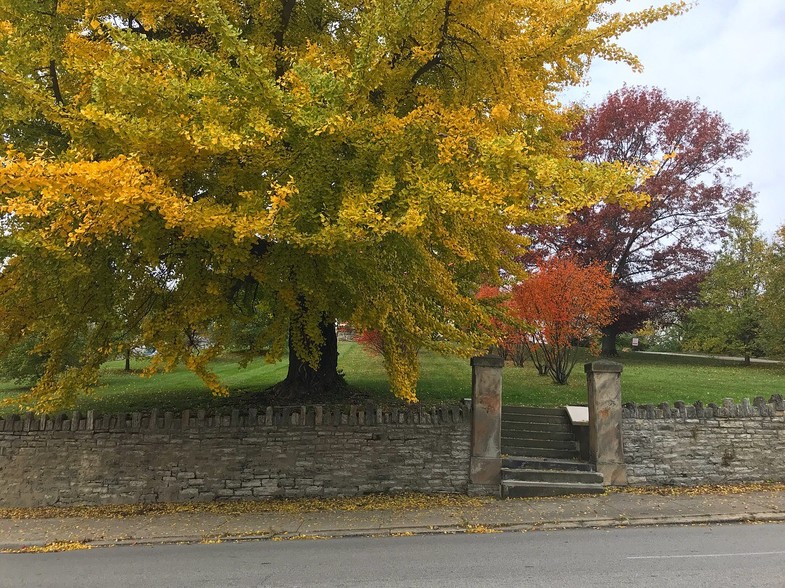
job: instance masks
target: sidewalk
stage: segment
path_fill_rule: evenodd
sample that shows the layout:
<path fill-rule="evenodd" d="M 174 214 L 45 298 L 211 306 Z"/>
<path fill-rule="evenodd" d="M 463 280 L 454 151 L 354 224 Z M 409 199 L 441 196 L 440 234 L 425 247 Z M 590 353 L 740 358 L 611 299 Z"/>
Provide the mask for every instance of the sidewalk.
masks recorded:
<path fill-rule="evenodd" d="M 673 495 L 641 494 L 614 492 L 604 495 L 500 500 L 482 499 L 472 505 L 398 510 L 390 509 L 355 511 L 340 510 L 297 513 L 220 514 L 209 512 L 191 512 L 129 516 L 121 518 L 79 517 L 61 518 L 0 518 L 0 551 L 19 550 L 62 542 L 84 543 L 93 546 L 207 542 L 270 539 L 275 540 L 356 536 L 360 535 L 385 536 L 442 533 L 505 531 L 521 532 L 548 529 L 677 524 L 696 524 L 765 521 L 785 521 L 785 491 L 766 490 L 737 494 Z"/>

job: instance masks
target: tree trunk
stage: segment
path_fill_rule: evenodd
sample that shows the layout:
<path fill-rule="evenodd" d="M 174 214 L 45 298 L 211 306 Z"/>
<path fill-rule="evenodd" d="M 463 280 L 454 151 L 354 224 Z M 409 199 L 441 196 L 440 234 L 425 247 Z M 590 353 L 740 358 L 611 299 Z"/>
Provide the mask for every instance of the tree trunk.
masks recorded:
<path fill-rule="evenodd" d="M 131 361 L 131 348 L 127 347 L 124 352 L 125 362 L 124 371 L 126 372 L 130 372 L 131 370 L 130 359 Z"/>
<path fill-rule="evenodd" d="M 751 364 L 751 357 L 749 353 L 745 351 L 744 356 L 743 365 L 748 366 L 752 365 Z"/>
<path fill-rule="evenodd" d="M 325 317 L 320 324 L 320 331 L 323 341 L 320 346 L 320 356 L 319 363 L 315 368 L 298 356 L 294 346 L 290 344 L 289 349 L 289 365 L 286 379 L 272 388 L 277 400 L 290 402 L 313 401 L 330 399 L 345 391 L 346 385 L 342 375 L 338 373 L 337 362 L 338 357 L 337 340 L 337 333 L 334 321 Z M 293 325 L 290 329 L 299 328 Z"/>
<path fill-rule="evenodd" d="M 602 329 L 603 334 L 602 338 L 601 357 L 614 357 L 618 356 L 617 345 L 617 340 L 618 330 L 614 325 L 610 325 Z"/>

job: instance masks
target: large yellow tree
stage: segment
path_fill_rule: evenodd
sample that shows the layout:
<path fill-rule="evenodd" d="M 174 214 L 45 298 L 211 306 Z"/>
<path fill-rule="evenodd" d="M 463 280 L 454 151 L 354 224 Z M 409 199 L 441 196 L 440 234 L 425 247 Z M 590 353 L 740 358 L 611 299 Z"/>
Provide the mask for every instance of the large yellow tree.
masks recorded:
<path fill-rule="evenodd" d="M 37 386 L 14 402 L 43 411 L 66 405 L 95 384 L 99 365 L 132 339 L 156 348 L 162 367 L 184 362 L 220 394 L 222 387 L 206 366 L 228 340 L 230 324 L 261 309 L 272 318 L 255 343 L 271 357 L 281 357 L 290 341 L 290 372 L 282 387 L 297 399 L 339 384 L 333 324 L 337 318 L 383 333 L 390 384 L 400 398 L 415 399 L 417 347 L 463 353 L 487 344 L 474 328 L 485 316 L 474 295 L 480 283 L 493 283 L 526 244 L 507 229 L 515 225 L 558 222 L 566 213 L 604 200 L 640 205 L 640 196 L 629 191 L 638 169 L 578 162 L 562 137 L 571 120 L 555 98 L 565 86 L 581 82 L 593 57 L 638 63 L 613 41 L 619 34 L 684 10 L 683 2 L 622 16 L 611 12 L 613 0 L 0 0 L 0 140 L 5 144 L 0 173 L 0 352 L 31 336 L 48 364 Z"/>

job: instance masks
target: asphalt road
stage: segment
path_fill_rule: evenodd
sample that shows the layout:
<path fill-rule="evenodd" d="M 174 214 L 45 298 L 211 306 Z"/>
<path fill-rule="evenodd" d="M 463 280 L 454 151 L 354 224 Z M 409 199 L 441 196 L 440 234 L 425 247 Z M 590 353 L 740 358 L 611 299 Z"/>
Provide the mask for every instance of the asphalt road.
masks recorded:
<path fill-rule="evenodd" d="M 77 586 L 81 588 L 128 586 L 178 587 L 374 586 L 397 587 L 441 586 L 448 587 L 514 586 L 599 587 L 748 587 L 785 586 L 785 525 L 770 524 L 585 530 L 492 534 L 441 535 L 385 538 L 351 538 L 343 539 L 105 548 L 52 554 L 0 555 L 0 587 Z"/>

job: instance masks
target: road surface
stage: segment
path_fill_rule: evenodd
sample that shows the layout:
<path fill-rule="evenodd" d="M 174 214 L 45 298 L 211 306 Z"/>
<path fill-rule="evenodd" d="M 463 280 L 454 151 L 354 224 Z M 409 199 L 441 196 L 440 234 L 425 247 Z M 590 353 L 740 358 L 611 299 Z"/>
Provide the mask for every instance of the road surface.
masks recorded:
<path fill-rule="evenodd" d="M 9 588 L 63 586 L 86 588 L 115 586 L 196 587 L 263 587 L 322 586 L 409 587 L 556 586 L 560 588 L 633 586 L 638 587 L 781 587 L 785 585 L 785 526 L 774 524 L 610 529 L 491 534 L 440 535 L 386 538 L 353 538 L 326 540 L 270 541 L 200 545 L 164 545 L 152 547 L 115 547 L 51 554 L 0 555 L 0 586 Z"/>

